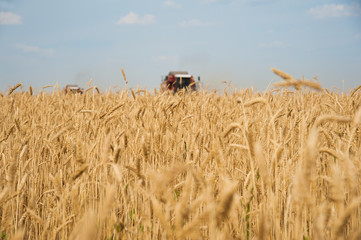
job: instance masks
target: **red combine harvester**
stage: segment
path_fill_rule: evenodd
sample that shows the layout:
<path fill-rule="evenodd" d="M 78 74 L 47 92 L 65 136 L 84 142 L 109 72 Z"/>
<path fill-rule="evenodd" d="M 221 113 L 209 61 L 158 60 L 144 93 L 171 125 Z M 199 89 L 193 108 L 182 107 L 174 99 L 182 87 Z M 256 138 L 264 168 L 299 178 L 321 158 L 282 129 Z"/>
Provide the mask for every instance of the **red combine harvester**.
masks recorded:
<path fill-rule="evenodd" d="M 160 87 L 162 92 L 169 90 L 173 91 L 174 93 L 181 89 L 185 88 L 187 90 L 193 91 L 197 91 L 197 85 L 192 75 L 188 74 L 188 72 L 184 71 L 171 71 L 164 79 Z M 199 77 L 198 80 L 199 82 Z"/>
<path fill-rule="evenodd" d="M 77 85 L 71 85 L 69 84 L 65 86 L 64 91 L 66 94 L 69 93 L 78 93 L 83 94 L 83 89 L 81 88 Z"/>

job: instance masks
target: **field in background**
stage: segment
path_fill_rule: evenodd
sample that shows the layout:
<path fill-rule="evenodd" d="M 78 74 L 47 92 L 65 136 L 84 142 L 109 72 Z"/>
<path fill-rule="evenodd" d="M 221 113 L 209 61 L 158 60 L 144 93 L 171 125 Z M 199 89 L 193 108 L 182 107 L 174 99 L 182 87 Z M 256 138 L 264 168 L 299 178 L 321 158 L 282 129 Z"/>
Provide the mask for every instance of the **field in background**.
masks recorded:
<path fill-rule="evenodd" d="M 345 94 L 323 91 L 287 91 L 255 93 L 248 89 L 221 95 L 200 92 L 189 94 L 150 93 L 145 91 L 100 94 L 90 91 L 82 95 L 67 95 L 57 92 L 32 95 L 28 92 L 4 94 L 0 95 L 0 239 L 239 239 L 360 239 L 361 235 L 361 99 L 360 91 Z"/>

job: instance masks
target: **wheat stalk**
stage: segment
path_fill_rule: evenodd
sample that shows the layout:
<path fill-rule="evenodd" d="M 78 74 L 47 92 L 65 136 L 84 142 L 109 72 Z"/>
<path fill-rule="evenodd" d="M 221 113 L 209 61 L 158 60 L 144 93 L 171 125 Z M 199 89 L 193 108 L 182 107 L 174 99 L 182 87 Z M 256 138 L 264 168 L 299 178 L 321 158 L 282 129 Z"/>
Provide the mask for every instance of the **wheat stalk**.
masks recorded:
<path fill-rule="evenodd" d="M 22 83 L 20 83 L 11 88 L 10 89 L 8 93 L 8 96 L 12 94 L 16 89 L 22 86 Z"/>

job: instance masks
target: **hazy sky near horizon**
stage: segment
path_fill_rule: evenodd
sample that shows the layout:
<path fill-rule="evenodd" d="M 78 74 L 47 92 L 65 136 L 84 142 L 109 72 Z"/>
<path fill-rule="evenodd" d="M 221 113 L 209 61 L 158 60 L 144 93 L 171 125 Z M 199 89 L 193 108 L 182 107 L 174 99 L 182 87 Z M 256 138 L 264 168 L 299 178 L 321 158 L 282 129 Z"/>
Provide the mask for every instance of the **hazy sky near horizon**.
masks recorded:
<path fill-rule="evenodd" d="M 118 85 L 118 89 L 124 86 L 121 70 L 123 66 L 130 87 L 159 88 L 161 78 L 171 70 L 185 70 L 196 76 L 201 76 L 202 85 L 212 88 L 223 88 L 222 81 L 230 81 L 238 88 L 254 87 L 258 90 L 264 90 L 272 83 L 281 80 L 270 71 L 270 67 L 276 67 L 298 78 L 304 77 L 310 79 L 317 75 L 322 86 L 329 88 L 335 87 L 346 90 L 361 85 L 361 1 L 346 1 L 310 0 L 297 1 L 275 0 L 126 0 L 75 0 L 71 1 L 33 0 L 0 0 L 0 91 L 6 91 L 8 87 L 22 82 L 26 88 L 29 84 L 38 89 L 45 85 L 58 83 L 62 87 L 69 83 L 75 83 L 86 89 L 89 78 L 93 79 L 92 83 L 105 90 Z"/>

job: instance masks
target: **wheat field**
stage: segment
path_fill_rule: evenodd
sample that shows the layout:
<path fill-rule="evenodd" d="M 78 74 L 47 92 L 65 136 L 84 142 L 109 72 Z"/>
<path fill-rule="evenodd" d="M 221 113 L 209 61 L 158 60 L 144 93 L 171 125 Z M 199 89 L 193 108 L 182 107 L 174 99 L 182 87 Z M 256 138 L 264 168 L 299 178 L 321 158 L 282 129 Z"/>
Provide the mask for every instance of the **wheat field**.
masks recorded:
<path fill-rule="evenodd" d="M 298 84 L 294 90 L 255 92 L 251 89 L 231 89 L 222 94 L 204 91 L 175 94 L 126 89 L 116 92 L 99 93 L 92 88 L 82 94 L 64 94 L 56 89 L 50 93 L 40 92 L 33 95 L 33 89 L 19 91 L 14 88 L 0 95 L 0 221 L 1 239 L 361 239 L 361 94 L 358 88 L 345 94 L 320 88 L 320 91 L 308 90 L 306 82 L 295 82 L 284 77 L 286 85 Z"/>

